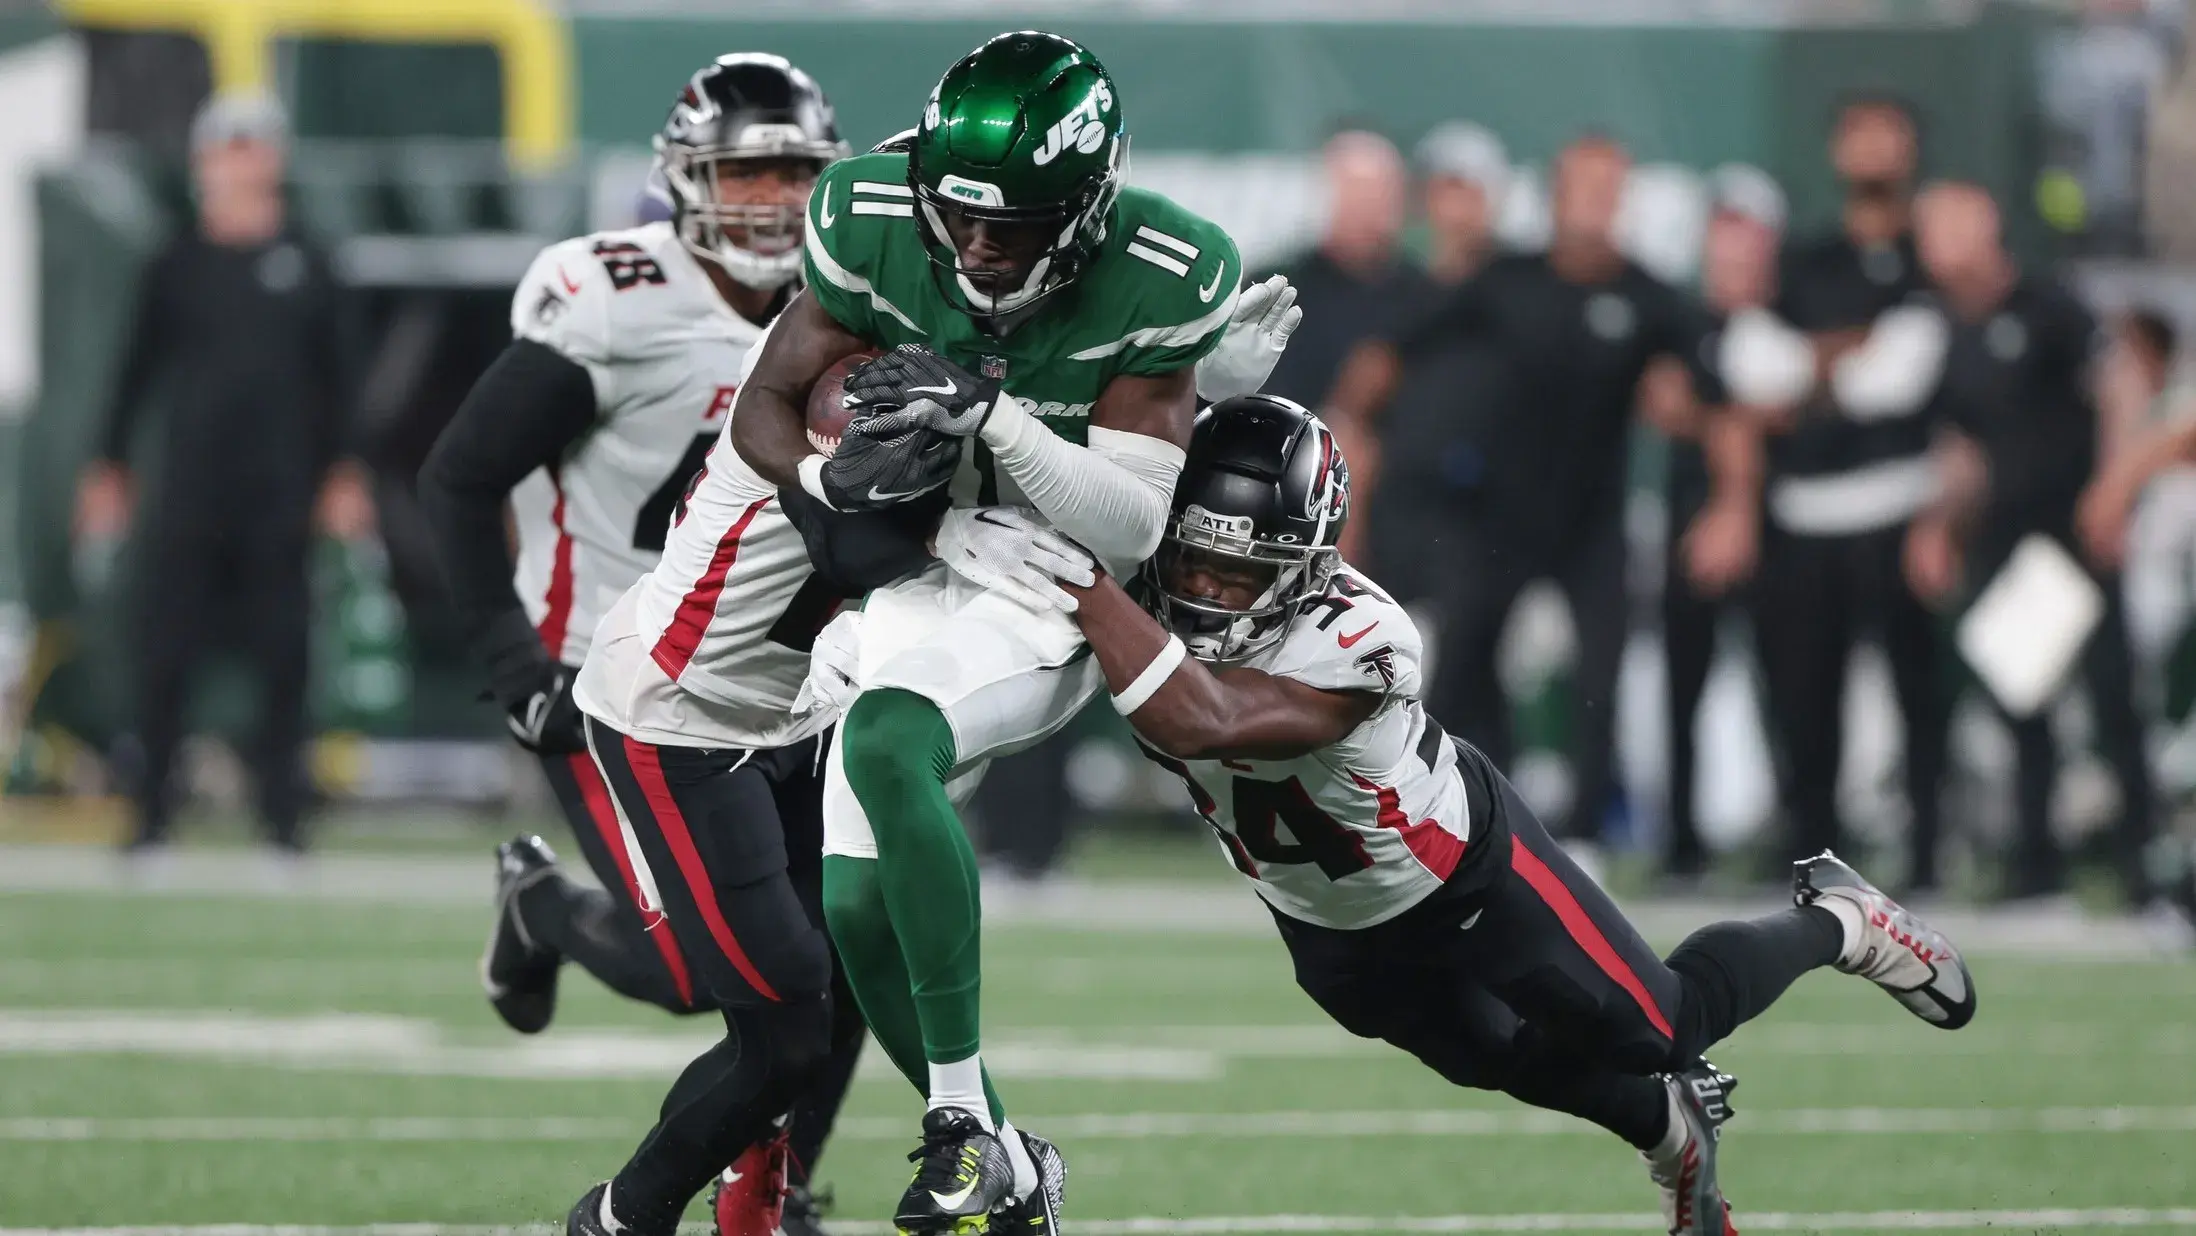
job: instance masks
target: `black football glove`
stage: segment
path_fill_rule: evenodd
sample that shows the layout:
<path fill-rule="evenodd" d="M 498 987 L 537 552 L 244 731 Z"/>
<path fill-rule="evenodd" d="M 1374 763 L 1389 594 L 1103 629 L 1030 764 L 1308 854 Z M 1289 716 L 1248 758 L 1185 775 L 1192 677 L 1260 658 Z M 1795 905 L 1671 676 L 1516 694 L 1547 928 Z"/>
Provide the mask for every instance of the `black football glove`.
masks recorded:
<path fill-rule="evenodd" d="M 868 417 L 857 419 L 847 433 L 880 438 L 894 438 L 914 427 L 960 438 L 977 434 L 1001 394 L 999 381 L 976 377 L 954 362 L 918 344 L 902 344 L 898 349 L 869 361 L 849 374 L 843 387 L 849 407 L 874 409 Z"/>
<path fill-rule="evenodd" d="M 522 747 L 541 755 L 567 755 L 587 751 L 583 716 L 571 695 L 576 673 L 548 656 L 535 629 L 522 613 L 511 613 L 497 620 L 477 643 L 476 651 L 488 665 L 489 693 L 504 710 L 507 727 Z"/>
<path fill-rule="evenodd" d="M 950 481 L 959 465 L 963 439 L 920 428 L 908 429 L 895 436 L 879 436 L 859 431 L 868 418 L 858 418 L 848 429 L 832 456 L 823 463 L 819 478 L 825 501 L 838 511 L 874 510 L 897 505 L 937 489 Z"/>

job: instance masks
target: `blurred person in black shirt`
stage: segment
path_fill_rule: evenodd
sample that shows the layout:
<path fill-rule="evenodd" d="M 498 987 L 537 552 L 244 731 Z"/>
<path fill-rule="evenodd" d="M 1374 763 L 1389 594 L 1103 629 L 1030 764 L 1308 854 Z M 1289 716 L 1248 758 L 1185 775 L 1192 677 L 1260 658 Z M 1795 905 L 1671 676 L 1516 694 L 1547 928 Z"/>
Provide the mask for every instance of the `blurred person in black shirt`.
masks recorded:
<path fill-rule="evenodd" d="M 1907 562 L 1915 591 L 1934 602 L 1987 585 L 2028 536 L 2048 536 L 2080 561 L 2084 555 L 2075 533 L 2077 504 L 2098 466 L 2102 420 L 2094 393 L 2105 341 L 2091 312 L 2057 279 L 2023 271 L 2001 245 L 1999 212 L 1986 190 L 1968 183 L 1932 186 L 1917 202 L 1915 217 L 1919 254 L 1952 330 L 1933 412 L 1980 446 L 1983 488 L 1957 518 L 1918 523 Z M 2132 664 L 2117 576 L 2091 564 L 2090 573 L 2106 602 L 2103 617 L 2086 645 L 2081 664 L 2091 698 L 2099 749 L 2114 768 L 2122 801 L 2113 855 L 2131 902 L 2141 905 L 2148 897 L 2140 856 L 2151 835 L 2153 790 L 2133 701 Z M 2065 887 L 2065 864 L 2050 828 L 2050 805 L 2059 762 L 2048 706 L 2025 718 L 2007 718 L 2016 743 L 2018 832 L 2004 891 L 2013 898 L 2051 894 Z"/>
<path fill-rule="evenodd" d="M 1488 346 L 1505 362 L 1504 404 L 1489 415 L 1481 445 L 1485 467 L 1457 502 L 1461 521 L 1449 531 L 1433 565 L 1441 573 L 1439 663 L 1429 708 L 1501 764 L 1512 758 L 1507 703 L 1496 672 L 1497 645 L 1518 593 L 1534 579 L 1553 578 L 1566 593 L 1579 639 L 1571 760 L 1577 788 L 1561 836 L 1593 841 L 1612 788 L 1614 689 L 1627 628 L 1626 549 L 1623 526 L 1629 434 L 1641 378 L 1654 358 L 1674 355 L 1689 364 L 1702 402 L 1721 405 L 1724 391 L 1704 360 L 1713 322 L 1703 306 L 1628 261 L 1615 245 L 1614 224 L 1631 161 L 1621 145 L 1594 134 L 1570 143 L 1556 161 L 1553 198 L 1554 236 L 1547 252 L 1499 256 L 1444 296 L 1431 312 L 1393 336 L 1393 363 L 1405 371 L 1425 357 L 1474 346 Z M 1359 403 L 1336 407 L 1349 424 L 1370 424 L 1387 392 L 1351 391 Z"/>
<path fill-rule="evenodd" d="M 1706 457 L 1706 441 L 1730 429 L 1733 418 L 1712 416 L 1694 394 L 1686 367 L 1672 358 L 1660 358 L 1651 369 L 1641 409 L 1671 439 L 1666 491 L 1667 535 L 1662 600 L 1669 755 L 1668 806 L 1663 858 L 1665 874 L 1681 878 L 1704 872 L 1708 856 L 1699 834 L 1695 795 L 1695 722 L 1713 659 L 1720 620 L 1732 607 L 1733 590 L 1757 553 L 1758 491 L 1753 484 L 1737 490 L 1717 490 Z M 1765 308 L 1775 293 L 1776 256 L 1785 218 L 1784 193 L 1766 173 L 1747 165 L 1724 165 L 1709 176 L 1713 208 L 1702 240 L 1701 293 L 1721 325 L 1727 326 L 1734 314 Z M 1729 522 L 1740 542 L 1722 549 L 1726 561 L 1715 569 L 1695 568 L 1697 527 L 1705 538 L 1726 518 L 1711 501 L 1736 504 L 1740 513 Z"/>
<path fill-rule="evenodd" d="M 1328 196 L 1326 226 L 1316 247 L 1278 268 L 1296 288 L 1305 318 L 1262 389 L 1316 410 L 1329 407 L 1359 342 L 1388 333 L 1427 302 L 1428 277 L 1398 248 L 1409 195 L 1407 167 L 1393 144 L 1378 134 L 1350 128 L 1331 138 L 1321 152 Z M 1359 484 L 1378 469 L 1377 452 L 1369 439 L 1360 440 L 1339 424 L 1336 429 Z M 1364 553 L 1363 537 L 1345 533 L 1344 552 Z"/>
<path fill-rule="evenodd" d="M 258 739 L 248 754 L 263 822 L 274 845 L 289 852 L 300 848 L 310 609 L 306 564 L 317 504 L 323 526 L 344 537 L 364 534 L 372 518 L 363 477 L 353 465 L 340 465 L 356 359 L 340 290 L 321 252 L 287 225 L 282 191 L 287 122 L 271 100 L 230 96 L 208 103 L 193 125 L 191 155 L 197 210 L 193 230 L 177 234 L 142 274 L 138 306 L 100 453 L 79 484 L 78 534 L 111 538 L 130 522 L 136 486 L 128 461 L 141 414 L 156 389 L 165 413 L 136 554 L 131 627 L 135 669 L 135 849 L 165 841 L 173 805 L 168 784 L 182 733 L 190 676 L 210 650 L 228 641 L 255 661 L 261 689 Z"/>
<path fill-rule="evenodd" d="M 1895 100 L 1867 96 L 1846 103 L 1830 138 L 1832 161 L 1847 190 L 1839 230 L 1787 245 L 1781 259 L 1774 314 L 1811 344 L 1814 374 L 1805 376 L 1803 402 L 1768 435 L 1755 629 L 1775 735 L 1782 755 L 1783 795 L 1792 825 L 1780 857 L 1797 859 L 1841 844 L 1836 788 L 1844 749 L 1844 688 L 1849 655 L 1865 630 L 1877 633 L 1889 663 L 1905 728 L 1905 786 L 1913 814 L 1908 879 L 1916 888 L 1932 888 L 1948 715 L 1942 644 L 1934 617 L 1906 585 L 1901 562 L 1909 526 L 1938 496 L 1941 480 L 1927 404 L 1942 365 L 1943 325 L 1932 310 L 1912 304 L 1923 287 L 1908 222 L 1920 137 L 1911 114 Z"/>
<path fill-rule="evenodd" d="M 1392 392 L 1376 424 L 1359 436 L 1373 439 L 1384 465 L 1377 475 L 1360 470 L 1352 475 L 1363 517 L 1360 530 L 1375 572 L 1400 602 L 1422 609 L 1440 591 L 1436 547 L 1465 514 L 1458 509 L 1460 497 L 1476 487 L 1485 469 L 1484 428 L 1503 403 L 1504 361 L 1489 341 L 1429 352 L 1399 368 L 1392 349 L 1361 341 L 1337 377 L 1332 406 L 1363 405 L 1363 387 Z M 1398 290 L 1392 320 L 1406 321 L 1430 311 L 1440 298 L 1480 270 L 1497 252 L 1495 229 L 1509 175 L 1508 157 L 1498 137 L 1478 125 L 1453 120 L 1432 130 L 1417 146 L 1414 157 L 1422 179 L 1421 204 L 1428 231 L 1427 279 Z M 1434 614 L 1425 629 L 1439 627 Z"/>

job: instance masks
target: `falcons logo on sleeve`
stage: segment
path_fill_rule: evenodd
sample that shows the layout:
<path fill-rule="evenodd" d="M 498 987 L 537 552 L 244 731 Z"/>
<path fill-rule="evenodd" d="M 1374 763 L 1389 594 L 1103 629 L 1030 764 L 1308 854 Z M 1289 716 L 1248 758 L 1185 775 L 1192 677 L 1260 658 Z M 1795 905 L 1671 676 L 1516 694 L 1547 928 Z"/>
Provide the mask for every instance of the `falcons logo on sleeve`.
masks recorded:
<path fill-rule="evenodd" d="M 1359 656 L 1355 661 L 1355 665 L 1367 672 L 1380 678 L 1384 688 L 1392 688 L 1397 678 L 1392 645 L 1383 644 Z"/>

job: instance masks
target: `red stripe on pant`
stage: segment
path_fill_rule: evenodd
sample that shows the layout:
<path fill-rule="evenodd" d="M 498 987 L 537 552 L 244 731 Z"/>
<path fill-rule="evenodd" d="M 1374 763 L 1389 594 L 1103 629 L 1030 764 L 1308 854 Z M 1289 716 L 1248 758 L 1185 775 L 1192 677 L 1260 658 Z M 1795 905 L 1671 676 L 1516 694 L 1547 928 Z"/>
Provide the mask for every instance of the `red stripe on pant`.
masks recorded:
<path fill-rule="evenodd" d="M 583 752 L 569 756 L 571 770 L 591 820 L 616 866 L 632 903 L 641 910 L 647 927 L 646 934 L 662 957 L 681 1003 L 689 1008 L 693 1007 L 691 981 L 674 935 L 663 927 L 660 909 L 646 906 L 606 784 L 591 755 Z M 651 909 L 655 910 L 652 921 L 648 921 Z"/>
<path fill-rule="evenodd" d="M 1567 932 L 1603 972 L 1633 997 L 1652 1025 L 1662 1036 L 1674 1040 L 1674 1030 L 1640 979 L 1612 945 L 1556 873 L 1519 840 L 1512 843 L 1512 867 L 1531 886 L 1539 897 L 1555 912 Z"/>
<path fill-rule="evenodd" d="M 553 472 L 550 479 L 556 494 L 550 517 L 556 534 L 550 579 L 545 596 L 546 611 L 536 629 L 551 658 L 561 660 L 570 622 L 575 588 L 573 559 L 574 543 L 566 528 L 566 497 L 559 478 Z"/>
<path fill-rule="evenodd" d="M 699 913 L 710 934 L 727 959 L 756 992 L 772 1003 L 781 999 L 753 965 L 723 917 L 707 871 L 695 847 L 690 832 L 666 782 L 653 746 L 621 735 L 625 755 Z"/>

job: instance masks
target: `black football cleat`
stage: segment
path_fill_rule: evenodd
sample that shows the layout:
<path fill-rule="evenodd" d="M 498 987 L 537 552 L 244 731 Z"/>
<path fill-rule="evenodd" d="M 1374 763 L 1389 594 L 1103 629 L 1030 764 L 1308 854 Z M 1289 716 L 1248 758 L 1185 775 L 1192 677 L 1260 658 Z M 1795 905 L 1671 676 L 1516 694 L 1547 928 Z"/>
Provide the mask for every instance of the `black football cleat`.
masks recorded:
<path fill-rule="evenodd" d="M 497 850 L 496 915 L 481 962 L 481 977 L 488 999 L 499 1016 L 516 1032 L 536 1035 L 548 1026 L 555 1012 L 557 980 L 563 958 L 557 952 L 537 943 L 527 929 L 519 908 L 519 893 L 546 879 L 560 878 L 555 855 L 539 836 L 525 835 L 500 845 Z"/>
<path fill-rule="evenodd" d="M 1067 1173 L 1064 1158 L 1056 1146 L 1043 1138 L 1018 1131 L 1038 1173 L 1040 1183 L 1027 1197 L 1007 1200 L 992 1215 L 990 1236 L 1059 1236 Z"/>
<path fill-rule="evenodd" d="M 1872 980 L 1923 1021 L 1953 1031 L 1971 1022 L 1977 1006 L 1972 977 L 1956 947 L 1940 932 L 1880 891 L 1830 851 L 1794 864 L 1794 901 L 1801 907 L 1839 900 L 1857 909 L 1863 928 L 1834 964 L 1838 970 Z"/>
<path fill-rule="evenodd" d="M 612 1212 L 609 1199 L 612 1182 L 606 1181 L 590 1189 L 568 1212 L 565 1229 L 566 1236 L 648 1236 L 618 1220 Z"/>
<path fill-rule="evenodd" d="M 924 1145 L 908 1157 L 919 1165 L 893 1219 L 898 1236 L 984 1236 L 990 1229 L 990 1214 L 1013 1193 L 1013 1167 L 1000 1140 L 974 1114 L 957 1108 L 939 1108 L 928 1111 L 923 1120 Z"/>
<path fill-rule="evenodd" d="M 793 1186 L 786 1192 L 780 1223 L 782 1236 L 830 1236 L 822 1222 L 823 1215 L 828 1212 L 832 1202 L 828 1189 L 820 1196 L 804 1186 Z"/>

